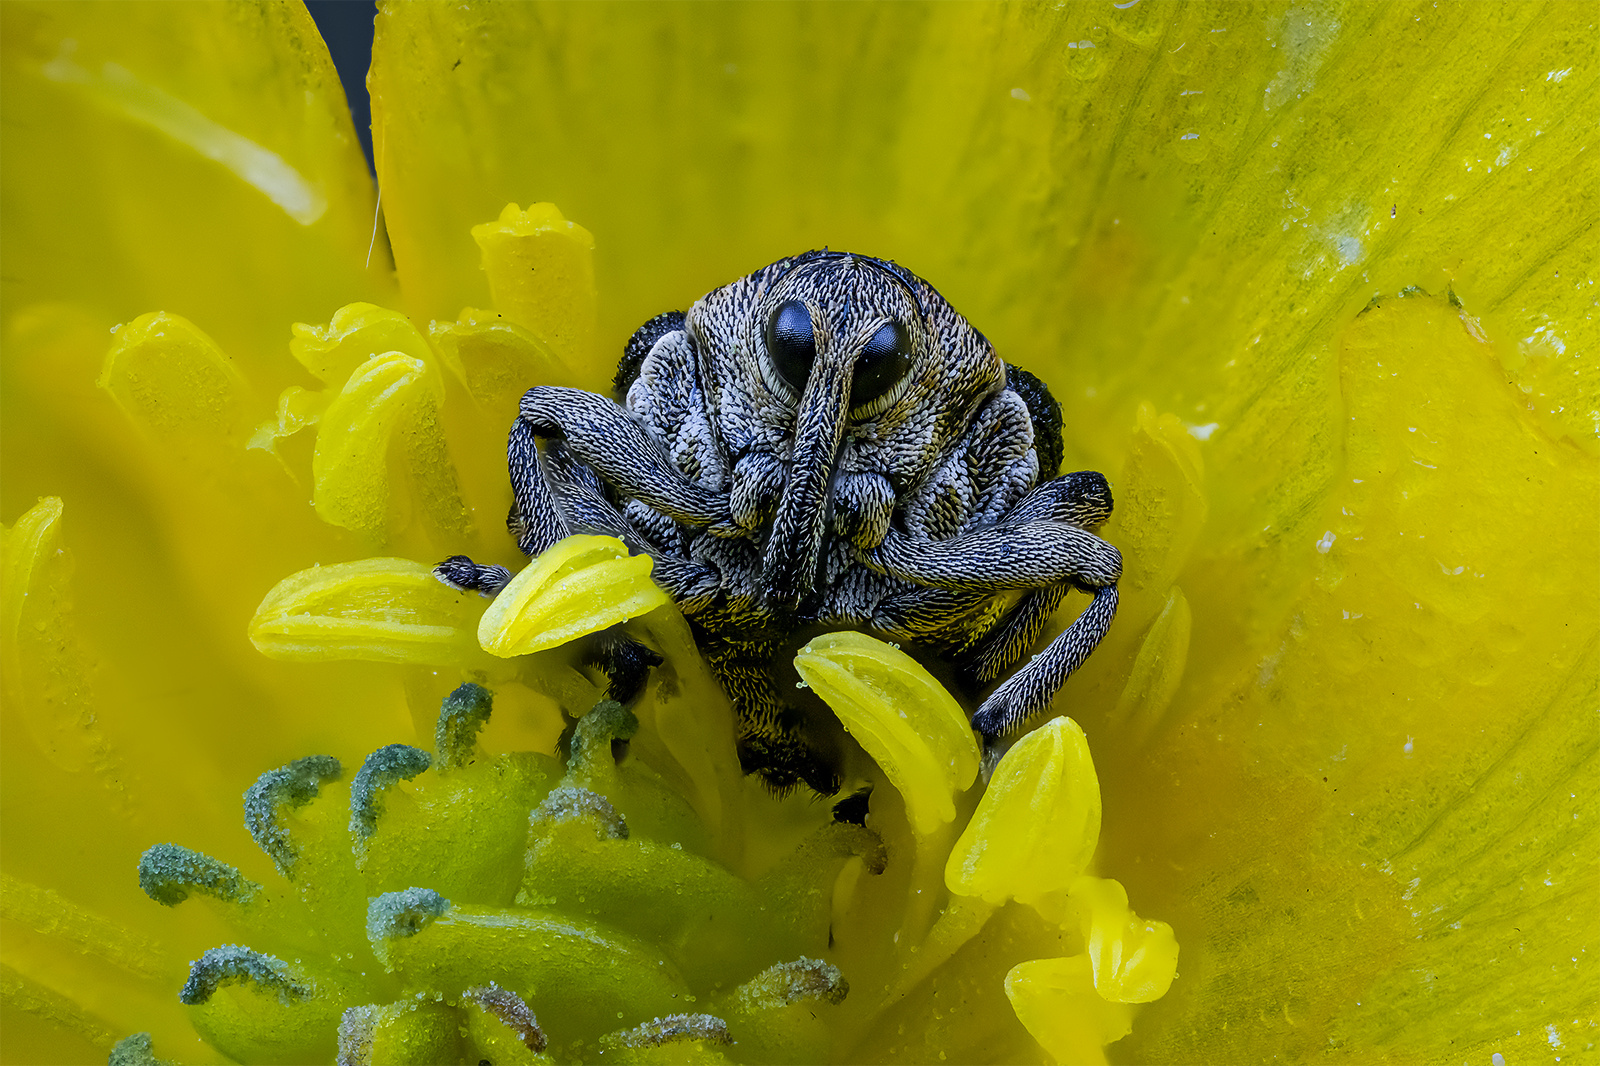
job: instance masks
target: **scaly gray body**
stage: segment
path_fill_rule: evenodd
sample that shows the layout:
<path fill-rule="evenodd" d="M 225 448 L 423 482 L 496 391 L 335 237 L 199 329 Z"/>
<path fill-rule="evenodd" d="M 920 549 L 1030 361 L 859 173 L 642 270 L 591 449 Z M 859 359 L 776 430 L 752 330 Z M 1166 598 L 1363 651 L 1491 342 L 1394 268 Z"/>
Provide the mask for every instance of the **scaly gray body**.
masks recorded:
<path fill-rule="evenodd" d="M 1002 736 L 1042 709 L 1103 636 L 1115 609 L 1120 555 L 1092 532 L 1111 514 L 1106 479 L 1090 471 L 1059 477 L 1059 412 L 1042 383 L 1001 361 L 985 338 L 924 282 L 891 262 L 841 253 L 815 252 L 780 261 L 705 296 L 685 314 L 654 318 L 630 342 L 616 379 L 621 403 L 581 390 L 537 386 L 526 393 L 508 447 L 515 502 L 509 523 L 523 552 L 533 556 L 571 532 L 605 532 L 654 557 L 654 578 L 679 603 L 737 710 L 743 764 L 781 791 L 803 781 L 821 793 L 837 791 L 837 770 L 808 737 L 806 716 L 783 669 L 798 635 L 850 627 L 909 644 L 952 665 L 959 682 L 979 693 L 1021 661 L 1068 587 L 1090 592 L 1095 598 L 1073 625 L 984 699 L 972 722 L 987 739 Z M 614 633 L 594 653 L 621 698 L 636 690 L 654 655 Z M 438 568 L 447 582 L 494 592 L 506 573 L 455 557 Z"/>

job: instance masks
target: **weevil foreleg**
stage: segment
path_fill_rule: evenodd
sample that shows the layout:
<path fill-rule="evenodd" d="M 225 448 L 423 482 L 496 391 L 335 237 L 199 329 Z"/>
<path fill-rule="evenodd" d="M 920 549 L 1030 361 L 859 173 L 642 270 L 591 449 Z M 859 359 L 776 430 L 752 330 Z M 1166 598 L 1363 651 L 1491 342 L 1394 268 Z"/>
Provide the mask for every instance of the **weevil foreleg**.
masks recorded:
<path fill-rule="evenodd" d="M 630 413 L 607 398 L 576 389 L 540 385 L 525 393 L 513 437 L 514 444 L 519 430 L 534 436 L 561 439 L 587 465 L 626 496 L 638 500 L 681 523 L 722 535 L 739 536 L 745 532 L 731 518 L 728 498 L 690 480 L 673 463 L 663 447 Z M 513 454 L 513 483 L 517 482 L 516 458 Z"/>
<path fill-rule="evenodd" d="M 990 741 L 1011 732 L 1032 716 L 1046 709 L 1069 676 L 1080 667 L 1107 632 L 1114 616 L 1118 599 L 1117 587 L 1110 585 L 1096 590 L 1092 601 L 1082 614 L 1041 652 L 997 688 L 984 702 L 972 719 L 972 726 Z"/>

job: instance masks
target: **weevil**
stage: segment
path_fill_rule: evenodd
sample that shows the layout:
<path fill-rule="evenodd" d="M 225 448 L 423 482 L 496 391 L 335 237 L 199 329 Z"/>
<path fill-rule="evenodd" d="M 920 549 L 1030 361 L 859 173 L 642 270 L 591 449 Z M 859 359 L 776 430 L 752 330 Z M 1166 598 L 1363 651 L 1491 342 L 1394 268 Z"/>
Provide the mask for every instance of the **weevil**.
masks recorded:
<path fill-rule="evenodd" d="M 509 436 L 508 461 L 514 500 L 507 526 L 530 557 L 572 533 L 611 534 L 654 559 L 653 578 L 676 600 L 736 711 L 740 762 L 781 793 L 802 782 L 824 796 L 838 792 L 838 757 L 792 679 L 792 651 L 815 633 L 850 628 L 919 649 L 979 703 L 971 723 L 991 747 L 1043 709 L 1104 636 L 1115 613 L 1122 559 L 1097 532 L 1113 511 L 1110 486 L 1093 470 L 1058 476 L 1062 452 L 1060 407 L 1038 377 L 1002 361 L 986 338 L 924 281 L 892 261 L 822 249 L 786 258 L 707 294 L 686 311 L 659 315 L 643 325 L 627 344 L 615 377 L 615 400 L 579 389 L 539 386 L 526 392 Z M 645 646 L 616 630 L 602 635 L 591 652 L 617 699 L 634 697 L 659 658 Z M 455 555 L 435 570 L 448 584 L 494 594 L 510 573 Z M 1068 590 L 1087 592 L 1090 603 L 1066 629 L 1020 666 Z"/>

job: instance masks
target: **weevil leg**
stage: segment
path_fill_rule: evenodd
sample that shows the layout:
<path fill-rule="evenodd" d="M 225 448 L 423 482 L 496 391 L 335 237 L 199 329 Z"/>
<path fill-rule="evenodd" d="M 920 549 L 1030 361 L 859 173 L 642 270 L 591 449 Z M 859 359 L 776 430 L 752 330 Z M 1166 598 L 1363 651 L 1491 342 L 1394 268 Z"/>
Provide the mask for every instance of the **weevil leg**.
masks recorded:
<path fill-rule="evenodd" d="M 511 579 L 511 572 L 503 566 L 475 564 L 468 556 L 456 555 L 446 559 L 433 568 L 434 575 L 445 584 L 463 591 L 476 591 L 487 597 L 492 597 L 502 590 Z"/>
<path fill-rule="evenodd" d="M 1114 507 L 1109 484 L 1101 473 L 1086 470 L 1059 476 L 1036 487 L 1004 516 L 1007 523 L 1046 519 L 1062 522 L 1093 532 L 1098 530 L 1109 518 Z"/>
<path fill-rule="evenodd" d="M 1020 661 L 1038 638 L 1047 621 L 1060 604 L 1066 590 L 1063 585 L 1026 592 L 1008 615 L 976 644 L 958 657 L 958 667 L 977 686 L 986 685 L 1002 675 Z"/>
<path fill-rule="evenodd" d="M 1099 537 L 1077 526 L 1046 519 L 984 526 L 943 540 L 918 540 L 892 529 L 877 550 L 860 555 L 868 567 L 909 583 L 960 592 L 996 592 L 1009 589 L 1039 589 L 1064 582 L 1089 591 L 1114 585 L 1121 575 L 1121 558 L 1117 549 Z"/>
<path fill-rule="evenodd" d="M 1003 683 L 986 699 L 973 718 L 972 725 L 987 739 L 992 741 L 1014 730 L 1030 717 L 1046 709 L 1067 678 L 1080 667 L 1107 632 L 1114 616 L 1118 599 L 1117 587 L 1109 585 L 1096 590 L 1092 601 L 1082 614 L 1041 652 Z"/>
<path fill-rule="evenodd" d="M 609 399 L 577 389 L 538 385 L 527 392 L 522 399 L 513 441 L 519 433 L 563 440 L 579 458 L 624 495 L 644 502 L 655 510 L 689 526 L 705 528 L 718 535 L 739 536 L 746 532 L 732 520 L 728 499 L 690 480 L 672 463 L 663 446 L 630 413 Z M 524 514 L 531 513 L 518 497 Z"/>
<path fill-rule="evenodd" d="M 1036 589 L 1024 594 L 1009 614 L 974 645 L 958 656 L 958 666 L 976 686 L 989 684 L 1010 670 L 1030 650 L 1051 614 L 1057 609 L 1068 585 Z M 1108 520 L 1114 507 L 1110 487 L 1104 476 L 1095 471 L 1079 471 L 1057 477 L 1038 486 L 1005 516 L 1008 523 L 1042 520 L 1061 522 L 1094 532 Z"/>
<path fill-rule="evenodd" d="M 508 465 L 513 494 L 513 506 L 507 523 L 517 540 L 519 549 L 529 557 L 539 554 L 571 532 L 557 507 L 533 428 L 519 418 L 512 426 L 508 439 Z"/>
<path fill-rule="evenodd" d="M 626 635 L 617 626 L 598 634 L 584 658 L 585 662 L 598 668 L 609 679 L 606 697 L 626 705 L 631 703 L 642 691 L 652 667 L 661 665 L 664 661 L 658 653 Z"/>

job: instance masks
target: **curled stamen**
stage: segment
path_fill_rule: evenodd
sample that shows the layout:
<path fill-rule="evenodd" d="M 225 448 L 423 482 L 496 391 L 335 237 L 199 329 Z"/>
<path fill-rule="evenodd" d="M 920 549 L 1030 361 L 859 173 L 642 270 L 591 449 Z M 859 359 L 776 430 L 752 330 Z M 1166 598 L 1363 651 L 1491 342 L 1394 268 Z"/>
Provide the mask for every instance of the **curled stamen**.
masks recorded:
<path fill-rule="evenodd" d="M 603 1038 L 604 1045 L 634 1048 L 657 1047 L 672 1043 L 695 1041 L 724 1045 L 734 1043 L 725 1022 L 710 1014 L 675 1014 L 651 1020 L 632 1029 Z"/>
<path fill-rule="evenodd" d="M 298 853 L 282 820 L 283 813 L 308 803 L 316 797 L 323 782 L 338 779 L 343 769 L 333 756 L 319 755 L 297 759 L 286 766 L 262 775 L 244 794 L 245 825 L 257 844 L 272 860 L 281 874 L 292 881 Z"/>
<path fill-rule="evenodd" d="M 383 811 L 382 792 L 400 780 L 413 777 L 428 769 L 433 759 L 427 752 L 409 745 L 391 744 L 379 749 L 368 756 L 352 782 L 350 803 L 351 809 L 350 831 L 361 844 L 376 831 L 378 819 Z"/>
<path fill-rule="evenodd" d="M 254 985 L 263 992 L 275 993 L 279 1001 L 285 1005 L 309 998 L 313 992 L 312 984 L 297 977 L 289 965 L 281 959 L 238 945 L 223 945 L 207 951 L 191 965 L 191 974 L 179 994 L 180 1001 L 188 1006 L 206 1003 L 221 985 L 232 983 L 246 983 Z"/>
<path fill-rule="evenodd" d="M 200 852 L 173 844 L 161 844 L 150 847 L 141 857 L 139 868 L 140 888 L 153 900 L 167 906 L 173 906 L 186 900 L 192 892 L 200 892 L 228 903 L 247 903 L 262 887 L 244 877 L 237 869 Z"/>
<path fill-rule="evenodd" d="M 482 686 L 468 682 L 459 687 L 443 700 L 437 722 L 435 743 L 440 774 L 455 769 L 470 761 L 478 732 L 487 722 L 492 712 L 492 694 Z"/>

